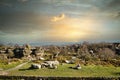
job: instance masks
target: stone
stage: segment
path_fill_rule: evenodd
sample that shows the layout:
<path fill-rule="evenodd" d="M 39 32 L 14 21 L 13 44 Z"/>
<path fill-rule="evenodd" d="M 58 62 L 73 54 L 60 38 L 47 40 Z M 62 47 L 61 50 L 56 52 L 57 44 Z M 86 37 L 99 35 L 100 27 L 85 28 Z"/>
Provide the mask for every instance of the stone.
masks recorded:
<path fill-rule="evenodd" d="M 74 68 L 73 66 L 73 69 L 81 69 L 81 67 L 79 63 L 78 66 L 77 64 Z"/>
<path fill-rule="evenodd" d="M 46 63 L 50 65 L 50 64 L 59 65 L 59 61 L 55 60 L 57 61 L 47 61 L 43 62 Z"/>
<path fill-rule="evenodd" d="M 31 67 L 33 69 L 41 69 L 41 65 L 39 64 L 32 64 Z"/>

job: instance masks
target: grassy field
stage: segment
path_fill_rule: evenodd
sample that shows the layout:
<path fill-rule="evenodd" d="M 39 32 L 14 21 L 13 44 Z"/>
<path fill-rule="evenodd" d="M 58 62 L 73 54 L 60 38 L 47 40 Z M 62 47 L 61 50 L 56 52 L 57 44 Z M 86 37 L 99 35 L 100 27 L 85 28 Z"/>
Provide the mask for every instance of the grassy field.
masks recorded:
<path fill-rule="evenodd" d="M 22 63 L 19 61 L 15 62 L 12 62 L 9 64 L 4 63 L 0 62 L 0 68 L 3 68 L 1 69 L 6 70 L 14 67 Z"/>
<path fill-rule="evenodd" d="M 35 69 L 29 70 L 28 68 L 30 67 L 31 63 L 29 63 L 27 64 L 19 69 L 20 70 L 16 70 L 9 72 L 9 75 L 20 76 L 42 76 L 53 77 L 51 76 L 58 77 L 119 77 L 120 75 L 120 67 L 116 67 L 112 66 L 106 67 L 104 65 L 104 67 L 100 65 L 98 66 L 92 65 L 86 66 L 82 66 L 82 69 L 81 70 L 77 70 L 69 68 L 70 67 L 72 67 L 76 65 L 74 64 L 69 64 L 59 65 L 57 69 L 50 69 L 46 68 L 40 69 Z"/>

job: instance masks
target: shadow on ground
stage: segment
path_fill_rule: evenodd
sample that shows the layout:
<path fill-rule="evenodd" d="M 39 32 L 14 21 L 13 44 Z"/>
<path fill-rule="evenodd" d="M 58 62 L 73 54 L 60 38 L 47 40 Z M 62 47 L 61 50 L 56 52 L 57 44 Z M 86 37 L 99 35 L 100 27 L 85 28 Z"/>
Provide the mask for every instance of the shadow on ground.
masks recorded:
<path fill-rule="evenodd" d="M 117 72 L 112 74 L 116 75 L 119 75 L 120 77 L 120 72 Z"/>
<path fill-rule="evenodd" d="M 30 70 L 38 70 L 36 69 L 31 68 L 28 68 L 24 69 L 19 69 L 19 71 L 23 71 Z"/>

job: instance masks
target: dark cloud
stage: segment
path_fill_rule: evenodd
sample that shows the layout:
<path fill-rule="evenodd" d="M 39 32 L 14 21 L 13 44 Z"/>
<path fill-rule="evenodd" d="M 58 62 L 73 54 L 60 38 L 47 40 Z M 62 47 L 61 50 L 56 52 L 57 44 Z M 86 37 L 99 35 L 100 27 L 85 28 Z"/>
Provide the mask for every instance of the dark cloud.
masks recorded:
<path fill-rule="evenodd" d="M 105 10 L 111 13 L 113 13 L 114 16 L 115 14 L 114 18 L 119 19 L 120 15 L 119 16 L 120 8 L 120 0 L 112 0 L 109 2 L 110 3 L 106 5 L 106 9 Z"/>
<path fill-rule="evenodd" d="M 21 5 L 24 6 L 21 4 L 26 3 L 30 0 L 0 0 L 0 8 L 6 8 L 4 7 L 14 8 L 20 5 Z"/>
<path fill-rule="evenodd" d="M 120 7 L 120 0 L 92 0 L 93 2 L 91 4 L 96 7 L 99 11 L 100 14 L 104 13 L 109 14 L 110 14 L 112 15 L 108 17 L 110 18 L 110 17 L 114 19 L 114 18 L 119 17 Z"/>
<path fill-rule="evenodd" d="M 14 4 L 18 2 L 28 2 L 30 0 L 0 0 L 0 3 L 10 3 Z"/>
<path fill-rule="evenodd" d="M 4 3 L 0 2 L 0 6 L 12 7 L 12 4 L 8 3 Z"/>
<path fill-rule="evenodd" d="M 109 4 L 108 6 L 111 7 L 119 7 L 120 5 L 120 0 L 112 0 Z"/>
<path fill-rule="evenodd" d="M 49 22 L 49 17 L 45 15 L 41 14 L 38 14 L 25 12 L 19 13 L 21 12 L 17 13 L 19 12 L 15 13 L 7 14 L 0 15 L 0 30 L 3 32 L 12 34 L 13 33 L 30 33 L 31 31 L 38 30 L 42 31 L 43 30 L 48 28 Z"/>
<path fill-rule="evenodd" d="M 20 2 L 28 2 L 30 0 L 17 0 Z"/>
<path fill-rule="evenodd" d="M 116 17 L 120 18 L 120 12 L 118 12 Z"/>
<path fill-rule="evenodd" d="M 4 6 L 8 6 L 9 4 L 9 6 L 14 4 L 17 3 L 17 0 L 0 0 L 0 5 Z"/>
<path fill-rule="evenodd" d="M 106 9 L 108 10 L 115 11 L 119 11 L 120 9 L 120 0 L 107 0 L 105 1 L 109 1 L 107 5 L 106 3 Z"/>

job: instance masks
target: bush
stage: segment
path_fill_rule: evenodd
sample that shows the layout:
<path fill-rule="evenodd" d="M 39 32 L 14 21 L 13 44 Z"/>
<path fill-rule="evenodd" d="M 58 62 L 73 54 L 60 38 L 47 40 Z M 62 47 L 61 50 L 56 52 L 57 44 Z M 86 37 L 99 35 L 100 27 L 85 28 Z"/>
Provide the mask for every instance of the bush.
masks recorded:
<path fill-rule="evenodd" d="M 100 59 L 103 60 L 108 60 L 116 58 L 115 57 L 115 51 L 114 53 L 111 49 L 107 48 L 106 48 L 99 50 L 98 54 Z"/>

